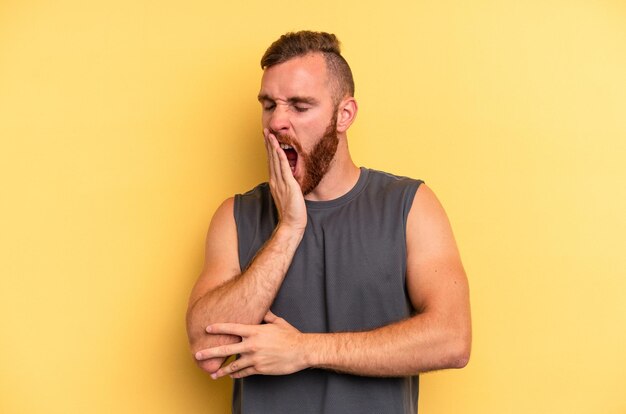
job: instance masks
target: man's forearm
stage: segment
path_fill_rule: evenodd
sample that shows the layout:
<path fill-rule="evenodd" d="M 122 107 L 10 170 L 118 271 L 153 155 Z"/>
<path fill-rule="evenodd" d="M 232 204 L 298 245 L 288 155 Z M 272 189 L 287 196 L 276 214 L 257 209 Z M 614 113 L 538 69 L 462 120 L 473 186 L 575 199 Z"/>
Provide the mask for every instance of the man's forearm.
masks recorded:
<path fill-rule="evenodd" d="M 227 375 L 237 378 L 258 374 L 269 375 L 285 375 L 308 368 L 319 368 L 363 376 L 406 376 L 439 369 L 464 367 L 468 362 L 471 343 L 471 328 L 468 314 L 461 312 L 451 318 L 443 318 L 433 313 L 423 313 L 403 321 L 365 332 L 321 333 L 301 333 L 285 320 L 270 313 L 265 317 L 266 325 L 245 325 L 233 323 L 218 323 L 210 327 L 212 334 L 234 334 L 246 339 L 241 343 L 219 346 L 198 352 L 196 359 L 203 361 L 239 354 L 240 358 L 215 372 L 212 377 L 217 378 Z"/>
<path fill-rule="evenodd" d="M 471 337 L 469 322 L 460 321 L 454 324 L 444 323 L 433 315 L 422 314 L 402 321 L 370 331 L 323 334 L 304 334 L 303 339 L 306 365 L 313 368 L 323 368 L 356 375 L 371 376 L 398 376 L 413 375 L 423 372 L 448 368 L 461 368 L 467 364 L 470 352 Z"/>
<path fill-rule="evenodd" d="M 195 301 L 189 308 L 187 318 L 188 332 L 192 350 L 193 351 L 225 343 L 239 341 L 236 337 L 223 335 L 219 336 L 209 335 L 205 332 L 206 327 L 212 323 L 219 322 L 235 322 L 249 324 L 258 324 L 266 313 L 274 299 L 280 287 L 304 232 L 295 230 L 279 224 L 272 236 L 259 251 L 247 269 L 241 274 L 227 281 L 221 285 L 209 291 Z"/>

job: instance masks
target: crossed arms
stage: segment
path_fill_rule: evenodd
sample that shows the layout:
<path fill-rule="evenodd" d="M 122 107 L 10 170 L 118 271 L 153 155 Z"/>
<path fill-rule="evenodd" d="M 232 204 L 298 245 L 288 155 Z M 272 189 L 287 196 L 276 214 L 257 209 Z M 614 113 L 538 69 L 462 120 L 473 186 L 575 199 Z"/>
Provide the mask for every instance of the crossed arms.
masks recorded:
<path fill-rule="evenodd" d="M 407 221 L 407 290 L 416 313 L 412 317 L 371 331 L 335 333 L 301 333 L 278 315 L 272 314 L 269 309 L 280 287 L 306 227 L 306 209 L 300 188 L 293 177 L 286 158 L 273 135 L 264 133 L 270 173 L 270 188 L 279 213 L 279 223 L 272 235 L 244 272 L 239 269 L 236 228 L 233 213 L 233 198 L 226 200 L 215 213 L 207 234 L 205 266 L 191 294 L 187 316 L 187 327 L 191 350 L 200 367 L 216 378 L 228 375 L 239 378 L 254 374 L 283 375 L 311 367 L 329 369 L 357 375 L 376 376 L 401 376 L 439 369 L 464 367 L 470 358 L 471 328 L 468 284 L 445 212 L 430 189 L 422 184 L 417 192 Z M 227 356 L 240 354 L 239 359 L 222 366 Z"/>

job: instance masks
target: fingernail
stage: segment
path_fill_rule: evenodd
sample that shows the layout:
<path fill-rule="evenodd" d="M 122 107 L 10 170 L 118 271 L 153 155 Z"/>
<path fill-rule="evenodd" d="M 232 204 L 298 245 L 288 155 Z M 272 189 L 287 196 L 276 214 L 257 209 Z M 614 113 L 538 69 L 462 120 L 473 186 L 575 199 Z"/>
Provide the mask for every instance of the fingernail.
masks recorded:
<path fill-rule="evenodd" d="M 208 333 L 211 332 L 212 329 L 211 326 L 209 326 L 206 328 L 206 332 Z"/>
<path fill-rule="evenodd" d="M 201 352 L 198 352 L 195 354 L 195 358 L 198 360 L 202 359 L 202 355 Z"/>
<path fill-rule="evenodd" d="M 212 375 L 211 373 L 211 378 L 215 380 L 216 378 L 217 380 L 217 373 L 213 373 Z"/>

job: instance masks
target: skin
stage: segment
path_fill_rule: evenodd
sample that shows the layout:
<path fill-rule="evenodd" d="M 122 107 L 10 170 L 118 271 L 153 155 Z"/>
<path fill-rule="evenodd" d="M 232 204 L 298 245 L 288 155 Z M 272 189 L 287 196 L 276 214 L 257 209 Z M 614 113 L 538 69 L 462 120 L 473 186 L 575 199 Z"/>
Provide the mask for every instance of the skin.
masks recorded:
<path fill-rule="evenodd" d="M 405 376 L 438 369 L 464 367 L 470 359 L 471 329 L 468 283 L 446 214 L 432 191 L 422 184 L 415 196 L 407 221 L 407 289 L 416 314 L 407 319 L 367 332 L 317 333 L 302 333 L 283 319 L 269 311 L 303 235 L 307 221 L 305 200 L 332 200 L 348 192 L 358 180 L 359 171 L 349 155 L 346 132 L 356 116 L 357 106 L 353 97 L 346 97 L 334 106 L 324 59 L 320 54 L 309 54 L 266 69 L 262 81 L 259 99 L 264 109 L 262 119 L 268 162 L 270 188 L 280 216 L 278 227 L 244 272 L 238 266 L 237 238 L 233 212 L 233 198 L 226 200 L 215 213 L 207 235 L 205 266 L 190 296 L 187 324 L 191 350 L 200 367 L 216 378 L 228 375 L 238 378 L 256 374 L 283 375 L 311 367 L 329 369 L 358 375 L 377 376 Z M 298 152 L 309 153 L 324 134 L 332 116 L 336 116 L 337 149 L 326 173 L 317 186 L 303 197 L 301 186 L 308 176 L 304 163 L 298 162 L 293 173 L 276 137 L 298 141 Z M 238 359 L 222 366 L 225 358 L 240 354 Z"/>

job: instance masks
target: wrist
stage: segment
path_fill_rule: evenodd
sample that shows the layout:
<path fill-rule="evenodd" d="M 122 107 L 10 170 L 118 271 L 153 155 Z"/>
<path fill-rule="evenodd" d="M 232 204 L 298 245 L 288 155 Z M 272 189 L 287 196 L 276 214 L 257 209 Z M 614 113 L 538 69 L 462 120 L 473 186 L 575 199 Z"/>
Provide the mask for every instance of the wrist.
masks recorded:
<path fill-rule="evenodd" d="M 302 349 L 302 358 L 306 368 L 323 368 L 323 356 L 325 353 L 324 349 L 325 343 L 324 338 L 329 334 L 311 333 L 303 334 Z"/>
<path fill-rule="evenodd" d="M 275 230 L 275 234 L 279 237 L 293 238 L 297 238 L 299 243 L 302 238 L 304 234 L 306 228 L 306 224 L 302 225 L 296 225 L 280 221 L 277 226 Z"/>

